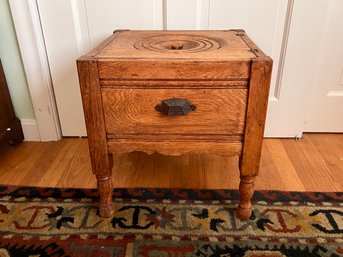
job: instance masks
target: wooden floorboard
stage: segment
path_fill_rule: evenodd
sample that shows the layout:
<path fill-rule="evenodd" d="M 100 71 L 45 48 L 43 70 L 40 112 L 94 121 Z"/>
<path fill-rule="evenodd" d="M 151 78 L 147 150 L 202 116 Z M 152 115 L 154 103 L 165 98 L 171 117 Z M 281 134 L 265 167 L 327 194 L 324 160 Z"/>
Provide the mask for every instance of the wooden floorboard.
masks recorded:
<path fill-rule="evenodd" d="M 343 191 L 343 134 L 305 134 L 301 140 L 297 141 L 293 139 L 264 139 L 260 173 L 256 181 L 256 189 L 302 191 Z M 165 156 L 158 153 L 149 155 L 139 152 L 114 156 L 113 181 L 114 187 L 154 187 L 177 188 L 223 188 L 238 189 L 239 173 L 237 165 L 238 157 L 226 158 L 218 156 L 203 154 L 194 154 L 179 156 Z M 57 142 L 25 142 L 17 146 L 7 146 L 0 149 L 0 184 L 11 185 L 61 187 L 95 188 L 96 183 L 90 165 L 87 140 L 83 138 L 66 138 Z"/>

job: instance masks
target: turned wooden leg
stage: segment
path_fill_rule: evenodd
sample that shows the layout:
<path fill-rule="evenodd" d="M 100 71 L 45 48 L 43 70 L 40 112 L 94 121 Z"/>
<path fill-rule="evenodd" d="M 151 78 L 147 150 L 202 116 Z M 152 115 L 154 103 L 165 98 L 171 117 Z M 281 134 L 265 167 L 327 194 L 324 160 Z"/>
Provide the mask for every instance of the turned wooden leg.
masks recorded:
<path fill-rule="evenodd" d="M 113 213 L 113 209 L 112 196 L 113 186 L 111 177 L 113 165 L 113 156 L 112 154 L 108 154 L 108 165 L 109 163 L 108 175 L 96 175 L 97 179 L 97 186 L 100 198 L 100 200 L 99 213 L 101 217 L 107 218 L 111 217 Z"/>
<path fill-rule="evenodd" d="M 239 205 L 237 209 L 237 216 L 240 220 L 245 221 L 249 219 L 252 213 L 251 205 L 251 201 L 254 191 L 254 183 L 255 177 L 251 176 L 241 176 L 241 179 L 239 188 L 240 196 L 240 200 Z"/>
<path fill-rule="evenodd" d="M 97 186 L 100 197 L 100 201 L 99 212 L 101 217 L 107 218 L 111 217 L 113 213 L 112 194 L 113 187 L 111 177 L 107 176 L 97 176 Z"/>

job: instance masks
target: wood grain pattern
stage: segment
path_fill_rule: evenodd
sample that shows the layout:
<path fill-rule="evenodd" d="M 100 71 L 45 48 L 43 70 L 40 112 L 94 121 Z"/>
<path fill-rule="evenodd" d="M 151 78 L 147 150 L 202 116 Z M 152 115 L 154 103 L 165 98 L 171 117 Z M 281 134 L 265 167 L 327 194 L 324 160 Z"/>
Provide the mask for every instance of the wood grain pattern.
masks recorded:
<path fill-rule="evenodd" d="M 99 193 L 100 199 L 99 213 L 101 217 L 108 218 L 112 216 L 114 211 L 113 208 L 112 197 L 113 185 L 112 181 L 111 176 L 96 175 L 97 181 L 97 188 Z"/>
<path fill-rule="evenodd" d="M 101 80 L 100 83 L 102 87 L 115 88 L 160 88 L 173 88 L 177 87 L 178 88 L 223 88 L 227 89 L 232 88 L 244 88 L 242 89 L 248 88 L 248 80 L 243 78 L 239 80 L 230 79 L 220 80 L 186 80 L 178 78 L 172 80 L 167 80 L 135 79 L 127 80 L 123 79 L 119 79 Z"/>
<path fill-rule="evenodd" d="M 118 32 L 116 33 L 115 34 L 115 30 L 114 33 L 105 40 L 99 45 L 88 53 L 86 56 L 87 57 L 93 57 L 98 54 L 101 50 L 113 41 L 119 34 Z"/>
<path fill-rule="evenodd" d="M 211 79 L 215 80 L 226 79 L 245 79 L 249 78 L 250 70 L 250 60 L 234 61 L 199 61 L 169 60 L 165 61 L 149 60 L 123 60 L 99 59 L 99 73 L 100 79 L 111 79 L 115 78 L 126 79 L 165 79 L 174 80 L 174 78 L 207 80 Z"/>
<path fill-rule="evenodd" d="M 301 181 L 298 173 L 294 166 L 292 161 L 287 154 L 282 142 L 286 140 L 295 143 L 295 140 L 289 139 L 264 139 L 262 149 L 260 166 L 259 170 L 264 172 L 259 172 L 257 182 L 257 186 L 259 181 L 265 181 L 264 185 L 267 189 L 272 187 L 271 185 L 274 183 L 280 183 L 285 188 L 296 188 L 300 191 L 304 191 L 303 183 Z M 268 156 L 273 158 L 264 158 Z M 284 173 L 285 175 L 281 174 Z"/>
<path fill-rule="evenodd" d="M 110 164 L 107 154 L 122 154 L 135 151 L 141 151 L 151 154 L 155 152 L 168 155 L 178 155 L 199 152 L 227 156 L 240 155 L 240 188 L 241 198 L 237 214 L 240 219 L 247 220 L 251 213 L 251 199 L 254 189 L 254 179 L 258 172 L 268 97 L 272 62 L 240 29 L 234 31 L 123 31 L 106 41 L 95 51 L 90 54 L 94 56 L 94 60 L 90 59 L 79 67 L 88 134 L 94 173 L 97 177 L 100 200 L 100 216 L 108 217 L 112 212 L 110 194 L 112 184 L 110 177 Z"/>
<path fill-rule="evenodd" d="M 343 134 L 305 134 L 302 139 L 297 141 L 293 139 L 264 139 L 259 176 L 256 177 L 255 186 L 256 190 L 314 191 L 321 191 L 326 192 L 335 191 L 339 192 L 343 191 L 343 185 L 341 177 L 343 168 Z M 196 153 L 179 156 L 169 156 L 158 154 L 147 155 L 141 151 L 114 156 L 113 179 L 113 186 L 128 188 L 143 187 L 213 189 L 237 189 L 240 181 L 237 157 L 224 157 L 207 154 Z M 96 179 L 92 173 L 87 138 L 64 138 L 56 142 L 24 142 L 15 147 L 7 146 L 0 149 L 0 182 L 5 185 L 34 186 L 79 188 L 96 188 Z"/>
<path fill-rule="evenodd" d="M 188 133 L 193 134 L 242 134 L 244 130 L 247 90 L 243 89 L 228 90 L 226 89 L 129 89 L 106 89 L 102 89 L 103 106 L 105 115 L 106 131 L 109 134 L 123 134 L 127 133 L 136 134 L 150 134 L 159 133 L 184 134 Z M 155 110 L 155 106 L 165 100 L 173 97 L 178 98 L 185 98 L 196 106 L 196 110 L 184 116 L 171 117 L 163 115 Z"/>
<path fill-rule="evenodd" d="M 142 141 L 159 141 L 163 142 L 168 141 L 172 142 L 185 141 L 193 142 L 199 140 L 205 142 L 238 142 L 243 143 L 243 135 L 239 135 L 213 134 L 183 134 L 179 133 L 175 134 L 165 134 L 144 134 L 144 138 L 139 134 L 107 134 L 107 139 L 109 140 L 116 139 L 120 139 L 137 140 L 138 138 Z"/>
<path fill-rule="evenodd" d="M 288 156 L 294 160 L 294 164 L 293 165 L 296 170 L 303 170 L 298 175 L 301 181 L 306 181 L 306 190 L 312 190 L 319 187 L 326 191 L 342 191 L 343 182 L 343 134 L 331 135 L 324 135 L 309 136 L 307 140 L 300 140 L 299 144 L 295 145 L 287 140 L 282 141 L 283 146 Z M 314 145 L 318 146 L 315 148 L 312 146 Z"/>
<path fill-rule="evenodd" d="M 100 175 L 108 175 L 109 171 L 109 165 L 107 155 L 106 139 L 105 120 L 104 122 L 103 105 L 101 95 L 99 80 L 98 77 L 97 62 L 98 61 L 84 58 L 77 61 L 80 83 L 80 87 L 81 91 L 86 123 L 92 166 L 96 173 Z"/>
<path fill-rule="evenodd" d="M 45 162 L 40 162 L 41 165 L 36 168 L 34 177 L 30 173 L 25 176 L 24 179 L 31 183 L 36 180 L 35 176 L 39 176 L 40 178 L 38 185 L 43 187 L 47 184 L 53 183 L 57 184 L 64 173 L 72 172 L 81 172 L 80 168 L 85 167 L 82 163 L 82 159 L 85 160 L 85 155 L 78 154 L 79 158 L 72 158 L 75 156 L 75 152 L 79 151 L 80 145 L 74 143 L 74 144 L 70 141 L 65 141 L 50 150 L 51 145 L 44 147 L 46 153 Z M 70 166 L 75 166 L 73 171 L 69 169 Z M 78 163 L 81 167 L 76 169 L 75 167 Z M 65 159 L 72 160 L 69 162 L 62 161 Z M 89 154 L 87 153 L 87 157 L 87 161 L 89 161 Z M 74 179 L 77 178 L 77 174 L 74 174 Z M 36 155 L 39 156 L 40 152 Z M 85 180 L 86 178 L 89 176 L 85 176 Z"/>
<path fill-rule="evenodd" d="M 241 181 L 239 191 L 240 189 L 240 199 L 239 206 L 237 210 L 237 217 L 243 220 L 248 220 L 251 214 L 251 204 L 250 202 L 253 195 L 254 187 L 254 181 L 259 171 L 260 160 L 265 122 L 268 100 L 272 66 L 272 59 L 266 57 L 256 59 L 252 61 L 251 75 L 249 89 L 246 124 L 245 128 L 243 153 L 240 158 L 240 171 Z"/>
<path fill-rule="evenodd" d="M 109 217 L 113 214 L 112 199 L 112 192 L 111 169 L 108 157 L 108 153 L 103 109 L 97 65 L 97 61 L 92 59 L 82 58 L 77 61 L 82 99 L 84 109 L 86 125 L 88 137 L 90 154 L 93 171 L 97 178 L 100 198 L 100 215 L 103 217 Z"/>
<path fill-rule="evenodd" d="M 262 59 L 257 59 L 252 62 L 252 68 L 249 89 L 246 123 L 244 135 L 245 135 L 243 153 L 241 159 L 241 165 L 240 167 L 242 176 L 255 176 L 258 174 L 262 145 L 266 114 L 268 102 L 269 90 L 271 76 L 272 60 L 266 57 Z"/>
<path fill-rule="evenodd" d="M 242 39 L 251 50 L 256 56 L 257 57 L 262 57 L 262 58 L 267 55 L 266 54 L 246 35 L 245 31 L 240 31 L 240 32 L 236 34 L 242 38 Z"/>
<path fill-rule="evenodd" d="M 240 190 L 240 200 L 238 208 L 236 213 L 238 218 L 242 220 L 248 220 L 251 216 L 252 212 L 251 205 L 251 201 L 254 191 L 254 183 L 255 177 L 247 176 L 241 176 L 240 179 L 239 192 Z"/>
<path fill-rule="evenodd" d="M 213 59 L 217 60 L 242 59 L 250 59 L 256 57 L 250 50 L 249 45 L 248 47 L 241 37 L 236 36 L 236 31 L 225 30 L 189 31 L 151 31 L 145 30 L 143 31 L 124 31 L 118 34 L 117 38 L 105 47 L 95 56 L 100 59 L 114 58 L 127 59 L 133 58 L 134 59 L 195 59 L 206 60 Z"/>
<path fill-rule="evenodd" d="M 157 152 L 161 154 L 176 156 L 179 155 L 198 152 L 205 153 L 209 153 L 222 156 L 229 156 L 240 155 L 242 151 L 242 143 L 236 142 L 215 142 L 205 141 L 203 142 L 199 140 L 195 141 L 182 141 L 180 140 L 176 142 L 170 141 L 142 141 L 134 140 L 123 139 L 119 140 L 112 140 L 108 142 L 108 147 L 109 151 L 113 154 L 120 154 L 138 151 L 144 152 L 150 154 Z"/>

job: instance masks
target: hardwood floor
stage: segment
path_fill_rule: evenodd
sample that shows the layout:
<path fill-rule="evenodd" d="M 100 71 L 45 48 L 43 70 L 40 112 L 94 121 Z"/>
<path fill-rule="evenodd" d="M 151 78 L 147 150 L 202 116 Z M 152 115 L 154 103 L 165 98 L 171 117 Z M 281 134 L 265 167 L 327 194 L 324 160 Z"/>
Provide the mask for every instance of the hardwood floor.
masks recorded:
<path fill-rule="evenodd" d="M 265 139 L 263 148 L 260 173 L 256 180 L 256 189 L 264 189 L 308 191 L 343 191 L 343 134 L 305 134 L 302 140 L 296 141 L 292 139 Z M 175 157 L 156 154 L 148 155 L 144 153 L 137 152 L 114 157 L 113 180 L 115 187 L 160 187 L 183 188 L 238 188 L 239 176 L 237 164 L 238 158 L 231 158 L 202 154 L 193 154 Z M 9 146 L 0 149 L 0 184 L 58 187 L 80 187 L 84 188 L 95 187 L 96 182 L 91 170 L 89 158 L 87 140 L 76 138 L 66 138 L 60 141 L 43 143 L 37 142 L 25 142 L 15 147 Z"/>

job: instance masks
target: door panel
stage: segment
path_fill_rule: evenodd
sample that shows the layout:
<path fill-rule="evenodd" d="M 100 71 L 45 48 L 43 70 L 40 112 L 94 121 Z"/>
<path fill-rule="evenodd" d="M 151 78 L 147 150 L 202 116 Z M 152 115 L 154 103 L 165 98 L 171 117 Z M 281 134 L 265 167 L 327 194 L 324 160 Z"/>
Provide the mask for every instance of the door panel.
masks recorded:
<path fill-rule="evenodd" d="M 79 57 L 89 51 L 112 33 L 116 29 L 130 28 L 131 29 L 162 29 L 162 0 L 142 0 L 138 1 L 130 0 L 120 0 L 114 1 L 108 0 L 99 2 L 94 0 L 53 0 L 49 1 L 41 0 L 37 0 L 50 69 L 59 116 L 63 136 L 85 136 L 86 132 L 81 98 L 75 61 Z"/>
<path fill-rule="evenodd" d="M 171 1 L 161 0 L 105 0 L 100 2 L 95 0 L 52 0 L 48 1 L 37 0 L 51 73 L 62 130 L 64 136 L 81 136 L 86 135 L 76 69 L 75 60 L 80 56 L 86 53 L 107 37 L 116 29 L 176 29 L 180 30 L 244 28 L 248 34 L 274 61 L 272 80 L 265 135 L 273 137 L 289 137 L 300 136 L 303 130 L 309 91 L 311 87 L 316 68 L 321 37 L 327 15 L 343 15 L 336 13 L 343 9 L 339 0 L 219 0 L 175 0 Z M 342 90 L 341 86 L 336 83 L 338 74 L 343 71 L 341 69 L 325 73 L 326 78 L 319 78 L 315 80 L 317 84 L 321 81 L 330 81 L 331 89 L 325 89 L 321 94 L 326 99 L 339 99 L 330 101 L 334 104 L 328 110 L 341 108 L 339 101 Z M 325 71 L 324 63 L 331 61 L 334 56 L 328 53 L 320 54 L 321 71 Z M 336 49 L 335 67 L 341 65 L 342 55 L 341 49 Z M 338 48 L 342 41 L 329 40 L 326 49 Z M 327 14 L 329 2 L 336 2 L 331 11 Z M 312 115 L 308 115 L 309 120 L 321 120 Z M 339 26 L 337 18 L 332 21 L 333 26 Z M 312 109 L 319 98 L 311 102 Z M 325 32 L 333 37 L 333 32 Z M 322 49 L 326 48 L 322 42 Z M 320 115 L 327 116 L 327 112 Z M 305 127 L 310 131 L 309 125 Z M 332 26 L 327 23 L 326 27 Z"/>
<path fill-rule="evenodd" d="M 192 30 L 196 29 L 197 17 L 198 14 L 197 9 L 197 0 L 186 0 L 188 1 L 180 0 L 174 0 L 170 1 L 166 1 L 166 11 L 167 9 L 166 18 L 166 28 L 170 30 Z"/>
<path fill-rule="evenodd" d="M 331 0 L 327 13 L 325 25 L 319 52 L 319 56 L 316 74 L 314 80 L 312 91 L 310 95 L 310 102 L 306 117 L 304 131 L 309 132 L 343 132 L 343 116 L 341 112 L 343 109 L 343 28 L 343 2 L 340 0 Z"/>
<path fill-rule="evenodd" d="M 78 84 L 77 71 L 75 61 L 81 54 L 81 53 L 90 49 L 89 45 L 87 27 L 83 15 L 83 1 L 75 1 L 63 0 L 53 1 L 37 0 L 49 64 L 59 118 L 63 136 L 85 136 L 86 132 L 80 90 Z"/>
<path fill-rule="evenodd" d="M 116 29 L 134 29 L 138 30 L 151 29 L 162 29 L 162 1 L 146 0 L 141 0 L 137 1 L 133 0 L 101 0 L 100 2 L 95 0 L 85 0 L 88 22 L 89 38 L 92 49 L 94 48 L 106 38 Z"/>
<path fill-rule="evenodd" d="M 326 11 L 328 6 L 329 0 L 296 0 L 288 2 L 292 3 L 289 9 L 288 29 L 285 25 L 285 31 L 290 30 L 285 35 L 283 46 L 284 52 L 283 60 L 279 60 L 284 64 L 278 68 L 278 73 L 279 77 L 273 94 L 270 95 L 267 117 L 265 135 L 272 137 L 301 137 L 304 130 L 304 122 L 309 99 L 309 93 L 312 87 L 313 80 L 316 70 L 316 65 L 318 57 L 318 50 L 326 17 Z"/>

